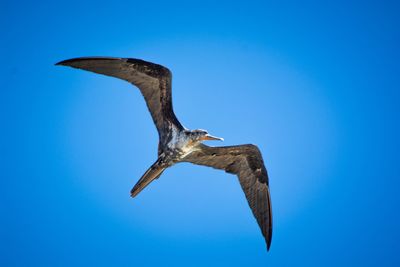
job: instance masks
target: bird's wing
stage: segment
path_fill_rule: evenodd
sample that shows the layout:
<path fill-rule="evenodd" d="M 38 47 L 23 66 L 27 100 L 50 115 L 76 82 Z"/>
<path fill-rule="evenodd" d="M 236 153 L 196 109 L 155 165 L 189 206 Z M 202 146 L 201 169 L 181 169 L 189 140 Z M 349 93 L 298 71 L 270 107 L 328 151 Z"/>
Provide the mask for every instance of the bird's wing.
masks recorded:
<path fill-rule="evenodd" d="M 250 207 L 257 221 L 266 242 L 267 248 L 269 251 L 272 235 L 272 215 L 268 176 L 267 172 L 265 168 L 261 154 L 257 146 L 251 145 L 246 145 L 219 147 L 211 147 L 201 144 L 200 149 L 189 154 L 183 161 L 224 170 L 229 173 L 237 175 Z"/>
<path fill-rule="evenodd" d="M 165 134 L 171 131 L 171 126 L 180 129 L 184 129 L 176 117 L 173 111 L 171 95 L 171 84 L 172 76 L 170 71 L 166 68 L 160 65 L 137 59 L 127 58 L 95 57 L 84 57 L 65 60 L 55 64 L 60 65 L 68 66 L 93 72 L 122 79 L 127 81 L 138 87 L 145 99 L 147 105 L 157 129 L 161 140 L 166 138 Z"/>

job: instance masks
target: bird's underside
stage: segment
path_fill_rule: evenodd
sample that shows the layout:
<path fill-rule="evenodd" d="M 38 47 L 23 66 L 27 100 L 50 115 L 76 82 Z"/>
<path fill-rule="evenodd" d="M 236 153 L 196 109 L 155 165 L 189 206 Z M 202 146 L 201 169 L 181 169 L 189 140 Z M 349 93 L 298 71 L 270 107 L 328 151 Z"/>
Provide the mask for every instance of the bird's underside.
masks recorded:
<path fill-rule="evenodd" d="M 163 66 L 137 59 L 125 58 L 95 57 L 86 57 L 66 60 L 55 64 L 68 66 L 118 78 L 125 80 L 138 87 L 144 97 L 159 135 L 158 159 L 143 175 L 131 191 L 132 198 L 136 195 L 155 179 L 159 177 L 165 169 L 179 162 L 187 162 L 223 170 L 229 173 L 237 175 L 250 207 L 257 221 L 266 242 L 267 247 L 269 251 L 272 235 L 272 218 L 268 176 L 260 151 L 255 145 L 226 146 L 222 147 L 211 147 L 201 143 L 205 140 L 221 140 L 221 138 L 213 137 L 203 130 L 197 130 L 191 131 L 182 126 L 173 112 L 171 90 L 171 72 Z"/>

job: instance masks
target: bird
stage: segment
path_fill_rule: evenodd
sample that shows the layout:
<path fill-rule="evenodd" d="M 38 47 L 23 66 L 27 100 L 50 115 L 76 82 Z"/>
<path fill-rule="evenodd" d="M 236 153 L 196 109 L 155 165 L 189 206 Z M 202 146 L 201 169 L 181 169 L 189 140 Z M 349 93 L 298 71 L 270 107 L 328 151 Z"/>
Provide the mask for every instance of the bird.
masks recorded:
<path fill-rule="evenodd" d="M 269 251 L 272 238 L 272 212 L 269 185 L 269 179 L 261 153 L 258 147 L 252 144 L 214 147 L 203 144 L 205 140 L 216 140 L 223 141 L 223 138 L 210 135 L 207 131 L 202 129 L 190 130 L 183 126 L 177 118 L 173 110 L 172 99 L 172 72 L 164 66 L 139 59 L 131 58 L 101 57 L 80 57 L 60 61 L 54 65 L 67 66 L 121 79 L 131 83 L 139 89 L 144 98 L 159 135 L 158 158 L 136 183 L 130 192 L 132 197 L 136 197 L 140 192 L 154 180 L 159 178 L 166 169 L 177 163 L 186 162 L 222 170 L 228 173 L 236 175 L 250 207 L 265 240 L 267 251 Z"/>

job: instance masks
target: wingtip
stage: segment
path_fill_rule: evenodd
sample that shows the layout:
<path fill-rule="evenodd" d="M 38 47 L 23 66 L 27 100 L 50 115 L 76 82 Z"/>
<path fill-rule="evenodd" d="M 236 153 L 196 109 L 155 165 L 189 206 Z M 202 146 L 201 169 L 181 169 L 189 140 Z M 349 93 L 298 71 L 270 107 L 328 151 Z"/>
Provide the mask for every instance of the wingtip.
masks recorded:
<path fill-rule="evenodd" d="M 63 60 L 53 65 L 58 66 L 71 66 L 72 64 L 72 63 L 82 60 L 87 59 L 89 58 L 82 57 L 78 57 L 76 58 L 72 58 Z"/>
<path fill-rule="evenodd" d="M 270 249 L 271 244 L 272 240 L 272 226 L 269 231 L 269 236 L 270 237 L 266 238 L 266 243 L 267 251 L 271 250 Z"/>
<path fill-rule="evenodd" d="M 95 56 L 91 56 L 89 57 L 78 57 L 60 61 L 60 62 L 55 63 L 55 65 L 71 66 L 75 63 L 82 61 L 91 60 L 95 61 L 96 60 L 127 60 L 123 58 L 113 57 L 109 57 Z"/>
<path fill-rule="evenodd" d="M 67 63 L 72 61 L 73 60 L 75 59 L 69 59 L 67 60 L 63 60 L 58 62 L 53 65 L 57 66 L 62 65 L 63 66 L 67 66 L 68 64 Z"/>

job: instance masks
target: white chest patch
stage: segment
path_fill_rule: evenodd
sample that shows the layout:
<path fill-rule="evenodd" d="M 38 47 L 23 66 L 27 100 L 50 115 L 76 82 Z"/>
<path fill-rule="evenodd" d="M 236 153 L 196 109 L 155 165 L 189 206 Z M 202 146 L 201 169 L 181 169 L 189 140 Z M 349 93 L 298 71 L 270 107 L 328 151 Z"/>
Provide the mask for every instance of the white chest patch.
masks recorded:
<path fill-rule="evenodd" d="M 180 142 L 181 144 L 181 139 L 182 139 L 181 135 L 180 135 L 178 130 L 174 127 L 171 129 L 172 135 L 172 137 L 169 143 L 167 144 L 168 148 L 173 149 L 174 149 L 178 148 L 179 144 Z"/>
<path fill-rule="evenodd" d="M 169 149 L 174 150 L 179 150 L 182 158 L 183 157 L 184 157 L 191 153 L 191 152 L 195 150 L 195 147 L 187 135 L 181 132 L 177 129 L 176 128 L 172 128 L 171 130 L 172 136 L 170 141 L 167 145 Z"/>

